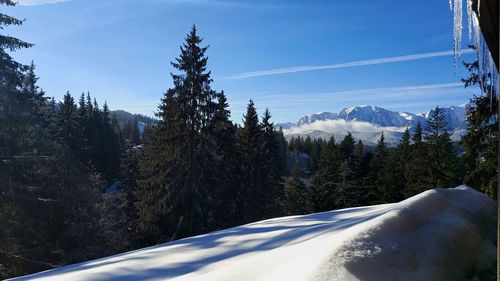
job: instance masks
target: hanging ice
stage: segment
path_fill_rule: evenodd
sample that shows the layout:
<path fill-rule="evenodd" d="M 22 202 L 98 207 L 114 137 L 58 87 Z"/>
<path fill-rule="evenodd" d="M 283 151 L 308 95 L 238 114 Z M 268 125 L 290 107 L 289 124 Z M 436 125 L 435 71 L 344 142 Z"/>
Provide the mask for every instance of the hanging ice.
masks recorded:
<path fill-rule="evenodd" d="M 482 89 L 486 90 L 490 95 L 497 94 L 498 96 L 498 87 L 499 75 L 495 64 L 481 31 L 478 18 L 480 15 L 480 0 L 477 0 L 477 15 L 473 8 L 473 0 L 466 0 L 468 29 L 469 41 L 473 39 L 473 43 L 476 49 L 479 63 L 479 76 Z M 453 19 L 454 23 L 453 32 L 453 39 L 454 63 L 455 67 L 461 52 L 462 31 L 463 5 L 462 0 L 449 0 L 450 9 L 453 11 Z"/>
<path fill-rule="evenodd" d="M 468 26 L 468 38 L 470 42 L 472 38 L 472 17 L 470 16 L 472 13 L 473 12 L 472 7 L 472 1 L 468 0 L 467 0 L 467 4 Z"/>
<path fill-rule="evenodd" d="M 462 27 L 462 0 L 454 0 L 454 32 L 454 63 L 456 68 L 456 63 L 459 56 L 460 56 L 461 50 Z"/>

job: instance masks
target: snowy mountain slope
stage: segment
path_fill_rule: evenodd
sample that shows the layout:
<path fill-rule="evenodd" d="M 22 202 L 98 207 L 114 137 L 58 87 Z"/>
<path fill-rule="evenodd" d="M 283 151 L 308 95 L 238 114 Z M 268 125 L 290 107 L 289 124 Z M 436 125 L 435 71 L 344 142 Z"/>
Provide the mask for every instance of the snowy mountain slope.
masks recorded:
<path fill-rule="evenodd" d="M 348 121 L 359 121 L 368 122 L 377 125 L 385 127 L 400 127 L 411 126 L 412 122 L 415 117 L 415 114 L 404 112 L 397 112 L 388 110 L 380 107 L 374 106 L 355 106 L 357 107 L 346 108 L 339 112 L 339 118 Z"/>
<path fill-rule="evenodd" d="M 278 123 L 276 124 L 276 128 L 287 129 L 291 128 L 296 126 L 296 123 L 290 122 L 286 122 L 284 123 Z"/>
<path fill-rule="evenodd" d="M 446 128 L 451 131 L 453 131 L 461 129 L 465 129 L 467 125 L 465 118 L 466 110 L 464 106 L 452 106 L 448 108 L 442 108 L 443 112 L 444 110 L 444 115 L 448 124 Z M 421 114 L 420 115 L 427 119 L 431 116 L 434 111 L 434 109 L 432 109 L 425 113 Z"/>
<path fill-rule="evenodd" d="M 404 127 L 381 127 L 373 125 L 371 123 L 355 121 L 335 120 L 326 120 L 303 125 L 299 127 L 294 127 L 283 130 L 286 139 L 290 140 L 293 137 L 301 137 L 308 136 L 314 139 L 319 138 L 328 139 L 333 135 L 337 141 L 341 140 L 350 132 L 354 138 L 362 140 L 365 145 L 373 146 L 377 144 L 382 132 L 383 132 L 387 143 L 391 144 L 396 144 L 400 140 Z"/>
<path fill-rule="evenodd" d="M 434 108 L 424 113 L 413 113 L 392 111 L 381 107 L 365 105 L 341 109 L 340 113 L 323 112 L 307 115 L 300 118 L 298 122 L 277 123 L 276 126 L 285 129 L 293 127 L 298 127 L 306 124 L 310 124 L 318 121 L 333 120 L 341 119 L 347 121 L 357 121 L 366 122 L 383 127 L 414 127 L 419 122 L 424 128 L 428 124 L 427 120 L 434 111 Z M 465 106 L 453 106 L 445 108 L 441 108 L 444 112 L 448 125 L 448 129 L 453 130 L 458 129 L 462 129 L 466 127 L 465 110 Z"/>
<path fill-rule="evenodd" d="M 407 112 L 398 112 L 389 110 L 375 106 L 364 105 L 349 108 L 345 108 L 338 113 L 324 112 L 309 115 L 302 117 L 294 126 L 292 122 L 276 124 L 276 127 L 281 127 L 285 135 L 288 139 L 297 136 L 316 138 L 320 137 L 328 139 L 332 135 L 341 140 L 350 131 L 356 139 L 360 139 L 366 144 L 371 145 L 375 144 L 383 130 L 389 144 L 394 144 L 398 142 L 403 131 L 407 127 L 413 130 L 419 122 L 425 130 L 428 126 L 428 119 L 434 110 L 429 110 L 428 112 L 416 114 Z M 448 124 L 446 128 L 452 135 L 452 140 L 458 141 L 466 127 L 465 110 L 465 106 L 452 106 L 448 108 L 442 108 Z"/>
<path fill-rule="evenodd" d="M 306 124 L 309 124 L 317 121 L 334 120 L 338 119 L 338 115 L 337 113 L 325 112 L 318 112 L 320 113 L 316 113 L 304 116 L 305 117 L 300 118 L 296 125 L 299 126 Z"/>
<path fill-rule="evenodd" d="M 495 265 L 496 249 L 496 203 L 483 194 L 464 186 L 455 188 L 430 190 L 399 203 L 346 209 L 308 215 L 277 218 L 163 244 L 114 256 L 64 267 L 19 278 L 14 280 L 234 280 L 385 280 L 467 280 Z"/>

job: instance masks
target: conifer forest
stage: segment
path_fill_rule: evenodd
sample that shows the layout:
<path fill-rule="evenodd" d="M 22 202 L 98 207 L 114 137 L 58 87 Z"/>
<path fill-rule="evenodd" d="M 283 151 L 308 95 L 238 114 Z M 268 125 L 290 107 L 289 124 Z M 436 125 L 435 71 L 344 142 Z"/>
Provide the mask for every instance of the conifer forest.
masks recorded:
<path fill-rule="evenodd" d="M 274 120 L 272 108 L 259 108 L 249 99 L 243 116 L 231 115 L 228 99 L 233 93 L 215 88 L 208 57 L 213 47 L 208 47 L 211 38 L 203 34 L 203 26 L 194 25 L 187 31 L 176 57 L 164 57 L 176 71 L 162 73 L 172 81 L 173 86 L 158 94 L 158 106 L 155 117 L 119 111 L 90 92 L 67 92 L 61 101 L 51 97 L 55 94 L 40 89 L 36 58 L 28 66 L 16 61 L 16 53 L 24 49 L 38 47 L 3 32 L 12 28 L 22 28 L 24 21 L 1 12 L 0 19 L 0 279 L 10 278 L 76 263 L 274 217 L 307 214 L 346 208 L 398 202 L 432 188 L 450 188 L 465 184 L 497 200 L 498 172 L 498 96 L 486 94 L 489 86 L 480 84 L 478 61 L 465 61 L 461 66 L 470 74 L 462 79 L 464 87 L 475 87 L 477 91 L 466 108 L 467 129 L 461 141 L 454 141 L 446 128 L 446 120 L 440 107 L 434 107 L 428 125 L 405 130 L 397 144 L 387 143 L 383 133 L 375 146 L 366 144 L 349 133 L 343 138 L 286 137 Z M 14 6 L 13 0 L 0 0 L 0 6 Z"/>

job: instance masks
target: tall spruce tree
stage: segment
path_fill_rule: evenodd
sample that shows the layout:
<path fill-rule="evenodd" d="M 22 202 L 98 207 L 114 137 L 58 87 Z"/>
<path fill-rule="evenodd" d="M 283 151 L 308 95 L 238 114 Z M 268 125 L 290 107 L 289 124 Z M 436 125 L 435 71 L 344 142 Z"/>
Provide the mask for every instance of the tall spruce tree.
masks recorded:
<path fill-rule="evenodd" d="M 180 74 L 171 74 L 175 86 L 168 90 L 161 102 L 158 115 L 161 119 L 149 140 L 146 144 L 141 166 L 145 177 L 139 184 L 142 190 L 139 204 L 139 228 L 149 241 L 160 241 L 171 240 L 200 233 L 209 229 L 207 205 L 212 196 L 210 186 L 212 182 L 211 167 L 214 160 L 214 149 L 207 131 L 212 119 L 216 94 L 210 87 L 211 82 L 210 73 L 206 68 L 207 62 L 205 55 L 207 47 L 200 47 L 201 40 L 194 25 L 181 48 L 181 55 L 171 64 Z"/>
<path fill-rule="evenodd" d="M 499 141 L 498 108 L 498 96 L 490 94 L 491 88 L 495 85 L 480 82 L 479 70 L 479 62 L 477 58 L 474 62 L 463 62 L 464 66 L 471 73 L 469 77 L 462 79 L 465 87 L 471 87 L 478 86 L 480 93 L 472 98 L 466 108 L 467 128 L 467 134 L 463 136 L 461 141 L 464 148 L 464 160 L 466 168 L 466 172 L 464 178 L 464 183 L 485 193 L 494 199 L 498 199 L 498 174 L 500 173 L 498 167 L 498 145 Z M 483 80 L 487 81 L 491 74 L 485 72 Z"/>
<path fill-rule="evenodd" d="M 301 171 L 299 167 L 295 166 L 292 170 L 290 177 L 285 184 L 285 192 L 284 190 L 285 198 L 285 212 L 290 215 L 305 214 L 310 211 L 309 204 L 309 191 L 307 187 L 304 183 L 301 178 Z"/>
<path fill-rule="evenodd" d="M 409 162 L 411 161 L 410 156 L 410 140 L 411 136 L 408 128 L 406 128 L 402 135 L 401 139 L 396 148 L 390 151 L 386 161 L 386 163 L 379 179 L 382 202 L 392 203 L 393 202 L 403 201 L 406 188 L 407 178 L 407 167 Z"/>
<path fill-rule="evenodd" d="M 0 182 L 2 183 L 0 195 L 0 219 L 2 225 L 0 235 L 0 279 L 34 272 L 93 257 L 99 254 L 99 232 L 97 222 L 98 215 L 95 208 L 99 195 L 95 188 L 97 184 L 62 146 L 58 145 L 49 128 L 50 115 L 56 107 L 47 104 L 44 94 L 37 86 L 34 63 L 27 68 L 11 58 L 7 51 L 14 51 L 31 45 L 15 38 L 0 34 L 0 102 Z M 23 22 L 0 13 L 0 27 L 11 25 L 19 25 Z M 11 0 L 1 0 L 2 5 L 15 5 Z"/>
<path fill-rule="evenodd" d="M 262 184 L 263 182 L 262 165 L 263 161 L 262 140 L 263 139 L 262 132 L 254 103 L 251 99 L 247 106 L 247 110 L 243 120 L 243 126 L 239 131 L 238 140 L 238 144 L 242 159 L 242 183 L 243 185 L 240 197 L 238 199 L 238 204 L 241 209 L 238 214 L 246 221 L 254 221 L 265 216 L 265 210 L 267 202 L 265 191 Z"/>
<path fill-rule="evenodd" d="M 88 153 L 87 143 L 84 132 L 80 126 L 77 109 L 74 99 L 68 91 L 63 97 L 63 101 L 59 103 L 59 107 L 54 128 L 55 129 L 59 144 L 65 147 L 69 153 L 73 154 L 80 163 L 84 164 Z"/>
<path fill-rule="evenodd" d="M 409 129 L 410 128 L 406 128 L 403 133 L 399 143 L 396 150 L 399 157 L 405 169 L 407 164 L 410 160 L 410 153 L 411 139 L 411 135 Z"/>
<path fill-rule="evenodd" d="M 404 199 L 404 189 L 405 185 L 404 170 L 402 166 L 399 158 L 397 154 L 393 152 L 387 159 L 386 164 L 381 172 L 379 180 L 379 188 L 381 192 L 381 202 L 385 203 L 389 203 L 398 202 Z"/>
<path fill-rule="evenodd" d="M 457 161 L 455 152 L 450 138 L 450 134 L 445 129 L 447 125 L 446 117 L 442 109 L 437 106 L 431 113 L 429 120 L 429 125 L 428 132 L 425 138 L 428 144 L 429 160 L 430 179 L 432 187 L 451 187 L 460 182 L 457 173 Z"/>
<path fill-rule="evenodd" d="M 100 170 L 104 175 L 109 185 L 119 177 L 120 167 L 120 141 L 117 134 L 115 130 L 112 126 L 111 121 L 109 117 L 110 112 L 106 101 L 100 114 L 100 118 L 98 119 L 101 123 L 99 127 L 100 128 L 99 137 L 98 147 L 94 148 L 94 150 L 100 151 L 100 157 L 99 162 Z"/>
<path fill-rule="evenodd" d="M 356 186 L 358 194 L 357 193 L 356 200 L 360 206 L 367 205 L 368 199 L 369 191 L 365 185 L 363 179 L 368 175 L 369 169 L 369 164 L 372 157 L 371 151 L 366 151 L 363 142 L 359 139 L 354 149 L 353 154 L 353 168 L 355 172 L 356 177 L 355 181 L 357 186 Z"/>
<path fill-rule="evenodd" d="M 214 162 L 211 166 L 213 169 L 212 175 L 213 183 L 213 196 L 211 197 L 210 208 L 212 212 L 211 222 L 214 228 L 218 229 L 235 225 L 241 221 L 236 217 L 237 199 L 240 191 L 241 179 L 241 168 L 239 165 L 240 158 L 237 150 L 236 133 L 236 128 L 233 123 L 229 120 L 230 114 L 226 97 L 223 91 L 217 94 L 217 102 L 215 106 L 215 112 L 209 127 L 210 139 L 215 148 L 214 155 Z"/>
<path fill-rule="evenodd" d="M 369 171 L 367 175 L 363 181 L 367 189 L 367 200 L 368 204 L 382 203 L 383 199 L 381 195 L 383 191 L 384 187 L 382 179 L 382 176 L 388 155 L 387 146 L 385 142 L 385 138 L 383 132 L 382 133 L 374 150 L 372 158 L 369 164 Z"/>
<path fill-rule="evenodd" d="M 336 184 L 340 178 L 338 163 L 338 148 L 333 135 L 322 150 L 320 164 L 320 166 L 317 172 L 312 179 L 312 184 L 311 195 L 312 207 L 316 212 L 323 211 L 332 210 L 336 208 L 335 198 L 336 190 Z"/>
<path fill-rule="evenodd" d="M 355 144 L 354 138 L 353 138 L 351 133 L 349 132 L 342 141 L 339 146 L 339 159 L 338 157 L 339 173 L 340 178 L 337 185 L 336 200 L 337 207 L 340 208 L 359 206 L 362 200 L 363 192 L 360 187 L 359 174 L 358 174 L 360 162 L 358 158 L 354 156 Z"/>
<path fill-rule="evenodd" d="M 12 155 L 13 153 L 17 153 L 18 148 L 23 145 L 20 136 L 22 127 L 21 123 L 25 121 L 23 114 L 28 111 L 24 108 L 28 96 L 19 93 L 19 89 L 25 76 L 24 72 L 28 69 L 28 67 L 15 61 L 8 52 L 16 51 L 24 48 L 28 48 L 33 45 L 21 40 L 4 34 L 0 34 L 0 126 L 0 156 Z M 23 21 L 9 16 L 0 12 L 0 31 L 6 27 L 12 25 L 22 25 Z M 15 2 L 8 0 L 1 0 L 0 5 L 14 6 Z"/>
<path fill-rule="evenodd" d="M 311 150 L 311 154 L 309 155 L 310 159 L 309 164 L 311 174 L 315 174 L 319 167 L 320 163 L 320 159 L 323 147 L 324 147 L 324 139 L 320 138 L 318 138 L 313 141 Z"/>
<path fill-rule="evenodd" d="M 283 193 L 283 184 L 281 178 L 283 174 L 283 165 L 280 161 L 284 160 L 283 159 L 280 154 L 280 142 L 278 133 L 275 129 L 274 125 L 271 121 L 271 113 L 267 107 L 262 117 L 262 121 L 260 125 L 262 132 L 262 142 L 261 146 L 262 152 L 261 158 L 262 162 L 261 168 L 263 196 L 265 200 L 264 207 L 265 216 L 275 216 L 279 214 L 279 204 L 278 206 L 279 199 Z"/>
<path fill-rule="evenodd" d="M 421 124 L 417 123 L 415 130 L 412 137 L 412 143 L 410 147 L 410 157 L 411 161 L 407 164 L 407 180 L 405 194 L 406 198 L 413 196 L 432 187 L 430 180 L 430 175 L 429 166 L 430 166 L 428 154 L 428 146 L 423 140 L 423 130 Z"/>

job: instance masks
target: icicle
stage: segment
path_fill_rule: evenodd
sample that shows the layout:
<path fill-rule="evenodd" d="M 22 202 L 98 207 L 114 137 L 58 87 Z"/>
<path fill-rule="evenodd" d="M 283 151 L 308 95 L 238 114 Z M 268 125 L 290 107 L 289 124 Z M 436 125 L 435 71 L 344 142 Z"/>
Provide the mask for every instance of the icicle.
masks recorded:
<path fill-rule="evenodd" d="M 453 6 L 453 10 L 454 16 L 453 15 L 454 25 L 454 48 L 453 46 L 454 54 L 454 71 L 456 71 L 456 67 L 458 58 L 460 55 L 461 51 L 462 29 L 462 0 L 454 0 Z"/>
<path fill-rule="evenodd" d="M 472 0 L 467 0 L 467 13 L 468 31 L 468 38 L 470 42 L 472 38 L 472 12 L 473 14 L 472 7 Z"/>
<path fill-rule="evenodd" d="M 466 0 L 469 41 L 473 38 L 473 42 L 477 53 L 479 65 L 478 72 L 481 88 L 485 93 L 490 95 L 490 105 L 492 108 L 493 99 L 493 95 L 499 95 L 499 74 L 494 61 L 481 31 L 479 20 L 480 12 L 480 0 L 477 0 L 477 14 L 472 8 L 472 0 Z M 453 32 L 454 68 L 456 71 L 457 62 L 461 52 L 462 29 L 462 0 L 449 0 L 450 8 L 453 12 L 453 17 L 454 25 Z"/>

